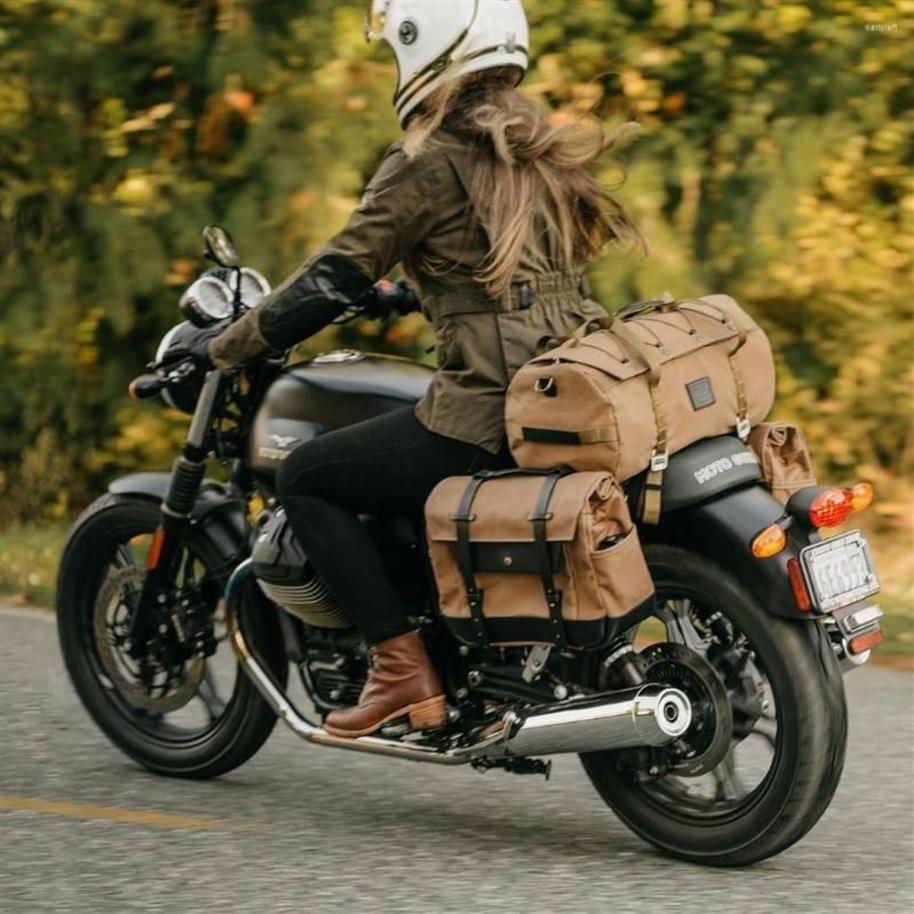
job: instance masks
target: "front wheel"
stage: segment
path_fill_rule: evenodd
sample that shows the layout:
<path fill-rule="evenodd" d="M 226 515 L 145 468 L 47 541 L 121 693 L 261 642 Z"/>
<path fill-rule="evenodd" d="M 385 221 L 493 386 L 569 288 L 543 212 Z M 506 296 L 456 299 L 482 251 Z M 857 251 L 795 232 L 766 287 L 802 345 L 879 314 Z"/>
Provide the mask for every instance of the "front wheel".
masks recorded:
<path fill-rule="evenodd" d="M 725 866 L 748 865 L 781 852 L 801 838 L 821 817 L 835 792 L 843 766 L 847 727 L 847 712 L 840 670 L 819 625 L 809 621 L 793 622 L 770 616 L 729 573 L 702 557 L 667 545 L 648 546 L 647 556 L 657 590 L 657 615 L 632 633 L 638 667 L 648 681 L 663 681 L 683 689 L 693 702 L 693 724 L 683 738 L 659 749 L 593 753 L 582 756 L 583 767 L 604 800 L 636 834 L 669 854 L 698 863 Z M 609 657 L 601 675 L 612 677 L 614 660 Z"/>
<path fill-rule="evenodd" d="M 157 773 L 199 779 L 225 774 L 251 757 L 268 737 L 277 719 L 237 664 L 227 641 L 221 599 L 223 582 L 201 563 L 190 542 L 181 558 L 172 602 L 162 608 L 160 622 L 140 657 L 134 657 L 129 644 L 130 618 L 137 605 L 145 574 L 146 558 L 159 518 L 159 506 L 147 500 L 105 495 L 88 508 L 75 525 L 66 544 L 58 576 L 57 613 L 59 640 L 69 676 L 84 706 L 112 742 L 140 764 Z M 287 665 L 275 616 L 247 610 L 239 620 L 278 682 L 286 682 Z M 187 650 L 176 640 L 176 627 L 167 623 L 178 612 L 180 627 L 201 649 Z"/>

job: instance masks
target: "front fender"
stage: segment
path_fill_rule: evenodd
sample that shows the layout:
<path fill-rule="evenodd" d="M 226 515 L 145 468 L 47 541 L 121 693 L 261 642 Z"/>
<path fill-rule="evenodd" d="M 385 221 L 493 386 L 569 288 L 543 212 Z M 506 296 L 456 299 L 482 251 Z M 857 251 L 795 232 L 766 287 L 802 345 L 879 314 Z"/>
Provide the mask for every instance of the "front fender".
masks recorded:
<path fill-rule="evenodd" d="M 218 481 L 207 479 L 201 484 L 190 519 L 190 540 L 195 553 L 211 573 L 219 577 L 227 577 L 249 551 L 250 529 L 244 502 L 226 486 Z M 121 477 L 111 482 L 108 487 L 109 493 L 122 497 L 141 498 L 160 503 L 167 492 L 171 476 L 170 472 L 140 472 Z"/>
<path fill-rule="evenodd" d="M 790 618 L 811 618 L 810 614 L 798 610 L 790 582 L 788 564 L 808 542 L 807 533 L 795 525 L 787 529 L 788 544 L 778 555 L 765 559 L 755 558 L 751 552 L 751 542 L 758 533 L 783 516 L 784 507 L 761 485 L 729 491 L 714 499 L 672 512 L 664 517 L 659 527 L 639 531 L 645 540 L 669 543 L 703 555 L 723 567 L 748 588 L 761 606 L 774 615 Z"/>

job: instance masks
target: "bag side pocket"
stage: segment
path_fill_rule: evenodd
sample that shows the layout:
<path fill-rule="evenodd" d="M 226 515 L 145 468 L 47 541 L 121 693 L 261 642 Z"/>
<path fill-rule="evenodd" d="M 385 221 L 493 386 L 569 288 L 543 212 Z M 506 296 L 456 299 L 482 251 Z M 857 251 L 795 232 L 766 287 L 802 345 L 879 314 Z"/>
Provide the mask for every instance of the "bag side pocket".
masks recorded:
<path fill-rule="evenodd" d="M 602 611 L 608 618 L 617 618 L 625 615 L 649 599 L 655 590 L 636 528 L 632 527 L 622 540 L 609 547 L 590 553 L 590 559 L 597 585 Z"/>

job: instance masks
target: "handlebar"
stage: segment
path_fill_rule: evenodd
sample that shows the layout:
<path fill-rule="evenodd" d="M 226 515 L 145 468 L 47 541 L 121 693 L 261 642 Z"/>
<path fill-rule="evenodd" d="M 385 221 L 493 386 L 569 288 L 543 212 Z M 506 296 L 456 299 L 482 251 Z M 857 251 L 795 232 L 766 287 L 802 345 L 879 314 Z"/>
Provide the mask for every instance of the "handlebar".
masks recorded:
<path fill-rule="evenodd" d="M 393 314 L 404 315 L 419 311 L 421 306 L 417 297 L 404 280 L 399 280 L 394 283 L 381 279 L 349 312 L 349 316 L 342 322 L 361 316 L 377 319 L 385 319 Z M 180 384 L 198 369 L 193 359 L 186 359 L 167 366 L 165 364 L 148 366 L 167 373 L 146 373 L 135 378 L 129 383 L 128 391 L 131 398 L 135 400 L 144 400 L 154 397 L 167 387 Z"/>
<path fill-rule="evenodd" d="M 134 400 L 141 400 L 150 398 L 158 394 L 167 384 L 166 380 L 154 374 L 144 374 L 133 379 L 130 383 L 128 389 L 129 396 Z"/>
<path fill-rule="evenodd" d="M 128 387 L 128 392 L 131 399 L 138 400 L 148 399 L 155 396 L 167 387 L 181 383 L 196 370 L 196 366 L 192 359 L 187 359 L 173 366 L 165 376 L 149 373 L 138 376 L 131 381 Z"/>

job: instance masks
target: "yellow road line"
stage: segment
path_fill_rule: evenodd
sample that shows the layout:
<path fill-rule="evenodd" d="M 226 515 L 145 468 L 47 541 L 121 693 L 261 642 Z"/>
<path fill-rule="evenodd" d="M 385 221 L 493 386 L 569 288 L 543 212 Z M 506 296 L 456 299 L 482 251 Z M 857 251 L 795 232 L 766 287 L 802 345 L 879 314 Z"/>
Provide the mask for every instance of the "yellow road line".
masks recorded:
<path fill-rule="evenodd" d="M 19 795 L 0 794 L 0 811 L 8 810 L 29 811 L 73 818 L 119 822 L 165 829 L 202 830 L 249 830 L 255 827 L 252 823 L 242 823 L 212 818 L 192 816 L 157 811 L 129 809 Z"/>

